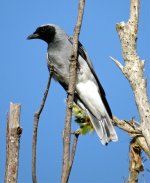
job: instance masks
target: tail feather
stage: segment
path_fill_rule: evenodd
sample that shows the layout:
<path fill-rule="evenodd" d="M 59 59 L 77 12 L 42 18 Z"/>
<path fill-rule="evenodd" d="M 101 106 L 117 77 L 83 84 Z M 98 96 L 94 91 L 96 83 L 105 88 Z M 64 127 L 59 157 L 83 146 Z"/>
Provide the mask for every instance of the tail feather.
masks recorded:
<path fill-rule="evenodd" d="M 106 145 L 108 140 L 109 134 L 108 135 L 109 130 L 108 132 L 106 125 L 103 121 L 104 120 L 98 121 L 99 124 L 101 124 L 103 132 L 103 136 L 101 137 L 103 140 Z"/>
<path fill-rule="evenodd" d="M 104 119 L 105 126 L 108 131 L 111 141 L 118 141 L 118 137 L 115 130 L 113 126 L 110 118 L 107 117 L 105 118 Z"/>
<path fill-rule="evenodd" d="M 99 120 L 96 118 L 87 110 L 87 114 L 88 114 L 92 123 L 94 127 L 96 132 L 100 139 L 102 144 L 106 145 L 107 144 L 111 141 L 117 141 L 118 139 L 117 135 L 111 121 L 111 120 L 106 113 L 106 116 L 102 117 L 101 120 Z"/>

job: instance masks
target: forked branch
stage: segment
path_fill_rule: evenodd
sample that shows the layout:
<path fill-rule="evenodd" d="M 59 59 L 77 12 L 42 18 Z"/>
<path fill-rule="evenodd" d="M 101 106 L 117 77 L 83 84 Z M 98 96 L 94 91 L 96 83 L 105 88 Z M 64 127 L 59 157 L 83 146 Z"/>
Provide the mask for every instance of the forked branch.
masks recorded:
<path fill-rule="evenodd" d="M 62 183 L 66 183 L 68 180 L 69 176 L 68 172 L 70 161 L 70 151 L 71 133 L 71 125 L 72 111 L 74 96 L 76 81 L 77 66 L 78 52 L 78 43 L 80 31 L 82 23 L 83 16 L 84 10 L 85 0 L 79 0 L 78 15 L 76 25 L 74 30 L 73 41 L 73 45 L 70 59 L 69 72 L 69 83 L 68 90 L 67 105 L 66 114 L 64 131 L 63 136 L 63 157 L 62 174 L 61 181 Z"/>
<path fill-rule="evenodd" d="M 140 117 L 140 121 L 141 121 L 139 128 L 141 132 L 141 136 L 135 136 L 134 139 L 136 138 L 136 143 L 138 143 L 138 149 L 139 147 L 138 156 L 140 160 L 140 150 L 142 149 L 147 153 L 149 157 L 150 151 L 150 106 L 147 93 L 147 88 L 146 81 L 144 77 L 144 63 L 139 57 L 136 50 L 137 36 L 138 28 L 139 14 L 140 0 L 130 0 L 130 17 L 127 23 L 123 22 L 118 23 L 116 26 L 117 31 L 119 36 L 122 48 L 123 58 L 125 63 L 124 66 L 120 66 L 121 64 L 117 60 L 112 58 L 112 60 L 118 65 L 121 70 L 122 72 L 128 80 L 132 89 L 135 98 L 136 106 L 137 106 Z M 134 158 L 133 154 L 135 154 L 135 147 L 133 147 L 133 143 L 131 143 L 131 148 L 129 149 L 132 149 L 130 164 L 130 174 L 128 182 L 130 182 L 134 183 L 138 181 L 138 175 L 140 171 L 141 170 L 139 170 L 135 172 L 131 167 L 131 163 L 135 160 L 132 158 Z M 138 160 L 139 165 L 141 164 Z M 143 144 L 141 143 L 144 142 Z"/>
<path fill-rule="evenodd" d="M 122 22 L 118 24 L 117 24 L 116 28 L 119 35 L 122 48 L 123 56 L 125 63 L 125 65 L 122 70 L 124 74 L 128 80 L 132 88 L 135 99 L 136 104 L 139 112 L 141 124 L 141 129 L 150 150 L 150 106 L 147 93 L 147 88 L 146 81 L 144 77 L 144 63 L 143 61 L 139 59 L 136 48 L 137 34 L 138 29 L 139 11 L 140 1 L 138 0 L 131 0 L 130 11 L 130 17 L 127 23 Z"/>

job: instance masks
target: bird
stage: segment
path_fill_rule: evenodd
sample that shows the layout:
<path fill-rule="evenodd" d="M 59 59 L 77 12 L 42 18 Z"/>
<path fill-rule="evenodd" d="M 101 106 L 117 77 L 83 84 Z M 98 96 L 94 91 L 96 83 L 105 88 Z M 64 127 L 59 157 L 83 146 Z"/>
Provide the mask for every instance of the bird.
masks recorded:
<path fill-rule="evenodd" d="M 112 113 L 106 98 L 105 92 L 97 76 L 92 63 L 83 45 L 79 41 L 78 48 L 78 54 L 77 75 L 77 79 L 75 89 L 74 102 L 82 109 L 86 112 L 89 117 L 92 124 L 102 144 L 105 145 L 112 141 L 117 141 L 118 137 L 112 123 Z M 58 26 L 54 24 L 45 24 L 36 28 L 36 29 L 32 34 L 27 37 L 28 40 L 35 39 L 39 39 L 44 41 L 48 44 L 47 51 L 47 62 L 48 68 L 53 68 L 53 77 L 67 92 L 69 83 L 69 69 L 70 57 L 72 49 L 73 42 L 73 38 L 67 35 L 67 34 L 63 29 Z"/>

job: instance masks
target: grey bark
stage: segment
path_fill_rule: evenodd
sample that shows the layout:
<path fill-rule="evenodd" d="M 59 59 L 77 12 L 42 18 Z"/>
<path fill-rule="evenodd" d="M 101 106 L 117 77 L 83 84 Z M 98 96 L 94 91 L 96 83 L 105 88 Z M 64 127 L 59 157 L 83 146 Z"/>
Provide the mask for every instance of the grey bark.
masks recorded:
<path fill-rule="evenodd" d="M 125 63 L 124 66 L 118 61 L 117 60 L 112 58 L 113 60 L 117 65 L 128 80 L 132 89 L 134 96 L 136 104 L 140 117 L 140 123 L 141 121 L 139 128 L 142 132 L 142 137 L 143 135 L 145 139 L 141 141 L 141 137 L 138 139 L 138 158 L 141 159 L 140 154 L 141 147 L 139 145 L 142 141 L 147 143 L 147 145 L 143 147 L 145 148 L 146 146 L 146 152 L 147 150 L 149 156 L 150 148 L 150 104 L 148 98 L 147 89 L 147 85 L 146 80 L 144 76 L 144 61 L 140 59 L 137 53 L 136 47 L 137 37 L 138 26 L 139 14 L 140 0 L 131 0 L 130 3 L 130 17 L 127 23 L 123 22 L 117 24 L 116 27 L 120 40 L 122 48 L 123 58 Z M 132 147 L 132 153 L 130 153 L 130 173 L 128 181 L 128 183 L 134 183 L 138 182 L 138 176 L 140 171 L 142 171 L 141 168 L 137 169 L 137 166 L 141 167 L 140 166 L 140 161 L 135 161 L 135 157 L 136 155 L 137 149 L 136 149 Z M 137 165 L 135 165 L 135 162 L 136 162 Z M 147 149 L 148 146 L 148 151 Z"/>
<path fill-rule="evenodd" d="M 6 136 L 7 142 L 7 147 L 6 164 L 5 181 L 5 183 L 16 183 L 17 181 L 18 170 L 19 154 L 20 138 L 22 131 L 22 130 L 20 127 L 20 114 L 21 108 L 20 104 L 16 104 L 10 103 L 10 109 L 9 120 L 7 117 L 7 138 Z"/>
<path fill-rule="evenodd" d="M 138 109 L 141 121 L 141 125 L 140 125 L 142 132 L 143 136 L 144 136 L 150 151 L 150 104 L 148 98 L 147 89 L 147 85 L 146 80 L 144 76 L 144 61 L 140 59 L 137 53 L 136 47 L 137 35 L 138 27 L 139 11 L 139 7 L 140 1 L 138 0 L 131 0 L 130 17 L 128 22 L 126 23 L 122 22 L 118 24 L 117 24 L 116 28 L 120 38 L 122 49 L 124 61 L 125 61 L 125 65 L 123 66 L 118 62 L 116 62 L 119 67 L 125 76 L 128 80 L 133 91 L 133 92 L 135 99 L 136 105 Z"/>

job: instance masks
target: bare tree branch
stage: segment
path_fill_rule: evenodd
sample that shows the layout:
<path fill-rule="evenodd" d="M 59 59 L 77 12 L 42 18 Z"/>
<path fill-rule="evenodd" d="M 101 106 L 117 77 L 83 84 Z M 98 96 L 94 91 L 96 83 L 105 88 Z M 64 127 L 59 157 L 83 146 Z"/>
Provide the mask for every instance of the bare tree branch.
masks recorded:
<path fill-rule="evenodd" d="M 140 126 L 138 126 L 134 123 L 134 119 L 132 122 L 132 120 L 130 121 L 124 120 L 120 120 L 116 117 L 113 117 L 113 125 L 114 125 L 127 132 L 127 133 L 131 136 L 129 137 L 136 138 L 136 142 L 141 149 L 146 153 L 149 158 L 150 158 L 150 152 L 144 137 L 143 136 L 141 131 L 139 127 Z"/>
<path fill-rule="evenodd" d="M 130 145 L 130 173 L 128 181 L 128 183 L 136 183 L 138 182 L 138 178 L 139 172 L 143 170 L 142 162 L 141 159 L 140 155 L 141 149 L 150 157 L 150 105 L 148 100 L 147 89 L 146 81 L 144 77 L 144 61 L 140 60 L 140 59 L 137 53 L 136 46 L 138 26 L 139 16 L 139 12 L 140 0 L 130 0 L 130 17 L 127 23 L 123 22 L 120 23 L 116 25 L 116 27 L 120 40 L 122 48 L 123 56 L 123 58 L 125 62 L 125 66 L 121 67 L 120 68 L 120 63 L 114 59 L 113 59 L 115 62 L 119 67 L 129 82 L 133 92 L 140 117 L 141 124 L 138 128 L 138 132 L 136 127 L 132 126 L 128 126 L 127 130 L 130 136 L 134 137 L 133 138 Z M 142 131 L 141 135 L 135 134 L 134 132 L 138 133 L 139 129 Z"/>
<path fill-rule="evenodd" d="M 50 86 L 51 81 L 53 74 L 53 68 L 51 68 L 49 76 L 47 85 L 42 101 L 39 109 L 34 115 L 34 127 L 33 132 L 32 147 L 32 177 L 33 183 L 37 183 L 36 172 L 36 153 L 37 137 L 37 132 L 38 126 L 40 115 L 41 114 L 45 104 L 48 93 Z"/>
<path fill-rule="evenodd" d="M 141 152 L 141 146 L 140 148 L 137 142 L 136 143 L 136 138 L 132 139 L 132 140 L 130 144 L 130 154 L 129 152 L 130 158 L 130 173 L 127 183 L 137 183 L 138 181 L 138 177 L 140 172 L 144 170 L 143 163 L 142 165 Z"/>
<path fill-rule="evenodd" d="M 70 59 L 69 72 L 69 83 L 68 90 L 67 105 L 66 114 L 64 131 L 63 138 L 63 157 L 62 174 L 61 181 L 62 183 L 66 183 L 69 175 L 67 175 L 68 171 L 67 171 L 69 166 L 70 158 L 70 150 L 71 132 L 71 125 L 72 109 L 74 97 L 75 88 L 76 80 L 77 65 L 78 53 L 77 55 L 78 47 L 78 41 L 81 27 L 82 23 L 83 16 L 84 10 L 85 0 L 79 0 L 78 14 L 77 21 L 74 31 L 73 40 L 73 44 L 72 51 Z"/>
<path fill-rule="evenodd" d="M 139 129 L 139 125 L 137 126 L 138 125 L 134 123 L 134 120 L 129 121 L 123 120 L 119 120 L 115 117 L 113 117 L 113 121 L 115 126 L 117 126 L 121 129 L 127 132 L 132 138 L 130 145 L 130 154 L 129 152 L 130 158 L 130 172 L 129 177 L 127 183 L 137 183 L 138 181 L 138 177 L 140 172 L 144 170 L 144 168 L 142 164 L 141 154 L 141 150 L 143 150 L 150 158 L 150 152 L 144 137 L 143 136 L 141 130 Z"/>
<path fill-rule="evenodd" d="M 8 154 L 9 145 L 8 147 L 9 143 L 9 115 L 7 112 L 6 119 L 6 160 L 5 167 L 8 167 L 8 156 L 9 152 Z M 9 171 L 5 171 L 5 181 L 6 183 L 6 178 L 8 175 L 7 176 L 8 172 Z"/>
<path fill-rule="evenodd" d="M 147 88 L 146 81 L 144 77 L 144 70 L 143 72 L 144 66 L 144 61 L 140 60 L 136 50 L 137 33 L 138 29 L 139 11 L 139 7 L 140 1 L 138 0 L 131 0 L 130 11 L 130 17 L 128 22 L 126 23 L 122 22 L 118 24 L 117 24 L 116 28 L 119 35 L 122 47 L 124 62 L 125 60 L 125 65 L 123 68 L 123 72 L 126 77 L 128 80 L 132 88 L 139 113 L 141 120 L 141 129 L 150 150 L 150 106 L 147 93 Z"/>
<path fill-rule="evenodd" d="M 142 135 L 142 133 L 140 129 L 135 125 L 134 121 L 120 120 L 116 117 L 113 117 L 113 125 L 114 125 L 125 131 L 132 137 L 134 137 L 138 135 Z"/>
<path fill-rule="evenodd" d="M 72 147 L 71 155 L 69 163 L 68 171 L 67 175 L 68 173 L 68 176 L 67 179 L 68 177 L 67 182 L 68 182 L 72 167 L 74 160 L 74 158 L 76 150 L 78 139 L 78 138 L 80 134 L 79 132 L 78 134 L 78 131 L 74 133 L 74 138 L 73 142 Z"/>
<path fill-rule="evenodd" d="M 22 130 L 20 127 L 20 114 L 21 108 L 20 104 L 16 104 L 10 103 L 10 109 L 9 120 L 7 116 L 7 138 L 6 136 L 7 145 L 6 143 L 7 150 L 6 165 L 5 182 L 6 183 L 15 183 L 17 182 L 18 168 L 19 154 L 20 138 L 22 131 Z"/>
<path fill-rule="evenodd" d="M 112 61 L 114 61 L 114 62 L 119 68 L 123 73 L 123 67 L 121 63 L 117 60 L 114 58 L 110 56 L 110 59 L 111 57 Z"/>

